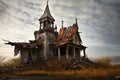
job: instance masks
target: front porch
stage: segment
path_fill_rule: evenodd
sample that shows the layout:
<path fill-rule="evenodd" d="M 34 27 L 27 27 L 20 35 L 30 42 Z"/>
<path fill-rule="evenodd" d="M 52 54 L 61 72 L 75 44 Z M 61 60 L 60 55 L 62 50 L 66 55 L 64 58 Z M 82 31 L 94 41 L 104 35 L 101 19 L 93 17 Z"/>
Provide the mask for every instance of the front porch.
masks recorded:
<path fill-rule="evenodd" d="M 65 45 L 54 47 L 53 48 L 53 57 L 56 56 L 57 56 L 59 60 L 64 58 L 69 59 L 81 59 L 82 57 L 86 58 L 86 47 L 85 47 L 81 45 L 71 44 L 67 44 Z M 83 51 L 83 56 L 81 55 L 82 53 Z"/>

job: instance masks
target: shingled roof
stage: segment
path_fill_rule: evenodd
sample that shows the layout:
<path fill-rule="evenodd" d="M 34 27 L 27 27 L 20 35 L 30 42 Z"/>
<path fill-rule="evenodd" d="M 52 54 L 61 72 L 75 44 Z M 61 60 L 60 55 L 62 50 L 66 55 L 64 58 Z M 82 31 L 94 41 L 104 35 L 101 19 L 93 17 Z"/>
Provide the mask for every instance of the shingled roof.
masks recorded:
<path fill-rule="evenodd" d="M 73 41 L 73 38 L 75 34 L 79 34 L 77 25 L 76 24 L 72 24 L 74 25 L 69 27 L 68 28 L 64 27 L 61 28 L 58 36 L 57 41 L 59 45 L 63 45 L 69 43 L 72 39 Z M 82 44 L 82 42 L 80 36 L 79 35 L 79 39 Z"/>

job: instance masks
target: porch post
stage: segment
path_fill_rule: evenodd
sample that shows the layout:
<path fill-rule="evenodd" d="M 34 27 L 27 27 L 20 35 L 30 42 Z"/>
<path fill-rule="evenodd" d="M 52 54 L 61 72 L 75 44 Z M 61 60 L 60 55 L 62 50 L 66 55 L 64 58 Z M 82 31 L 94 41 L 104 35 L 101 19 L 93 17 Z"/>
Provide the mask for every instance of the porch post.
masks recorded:
<path fill-rule="evenodd" d="M 81 49 L 79 49 L 79 57 L 81 61 Z"/>
<path fill-rule="evenodd" d="M 61 59 L 60 47 L 58 47 L 58 59 Z"/>
<path fill-rule="evenodd" d="M 69 57 L 69 46 L 67 46 L 66 49 L 66 59 L 70 58 Z"/>
<path fill-rule="evenodd" d="M 73 48 L 74 60 L 76 58 L 75 47 L 73 47 Z"/>
<path fill-rule="evenodd" d="M 83 49 L 84 58 L 86 58 L 86 51 L 85 53 L 86 48 Z"/>

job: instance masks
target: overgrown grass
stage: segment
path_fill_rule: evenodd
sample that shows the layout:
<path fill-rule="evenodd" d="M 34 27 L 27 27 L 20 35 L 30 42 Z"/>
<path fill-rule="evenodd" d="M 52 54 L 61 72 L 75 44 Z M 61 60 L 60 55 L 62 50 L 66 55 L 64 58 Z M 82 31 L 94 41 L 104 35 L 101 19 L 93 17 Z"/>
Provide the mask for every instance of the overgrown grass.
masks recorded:
<path fill-rule="evenodd" d="M 111 76 L 118 75 L 120 74 L 120 69 L 118 68 L 114 69 L 110 68 L 106 69 L 102 68 L 97 69 L 93 68 L 85 68 L 87 69 L 77 70 L 78 71 L 71 70 L 65 71 L 67 70 L 56 71 L 52 71 L 38 70 L 26 70 L 21 72 L 17 71 L 19 72 L 13 72 L 13 74 L 24 75 L 29 75 L 33 74 L 31 75 L 38 74 L 42 74 L 54 76 L 64 76 L 62 75 L 67 76 L 74 76 L 74 75 L 78 77 L 88 76 L 97 77 Z"/>
<path fill-rule="evenodd" d="M 62 61 L 57 60 L 53 60 L 49 61 L 46 63 L 44 64 L 46 65 L 42 65 L 35 67 L 37 66 L 30 66 L 33 67 L 29 70 L 19 70 L 11 71 L 10 73 L 6 73 L 0 74 L 1 76 L 4 75 L 10 74 L 11 76 L 11 74 L 14 75 L 35 75 L 37 74 L 42 75 L 40 74 L 55 76 L 75 76 L 80 77 L 87 76 L 98 77 L 109 76 L 120 75 L 120 64 L 112 65 L 110 63 L 111 60 L 108 58 L 103 58 L 105 59 L 100 59 L 95 61 L 99 64 L 105 65 L 107 67 L 101 67 L 97 68 L 91 67 L 84 68 L 77 70 L 67 70 L 63 69 L 67 67 L 65 66 L 69 66 L 69 61 L 67 60 L 60 60 Z M 9 68 L 19 66 L 20 60 L 19 58 L 15 58 L 15 59 L 10 60 L 2 64 L 2 66 L 0 68 L 4 69 L 5 68 Z M 41 66 L 42 68 L 42 69 L 40 68 Z"/>

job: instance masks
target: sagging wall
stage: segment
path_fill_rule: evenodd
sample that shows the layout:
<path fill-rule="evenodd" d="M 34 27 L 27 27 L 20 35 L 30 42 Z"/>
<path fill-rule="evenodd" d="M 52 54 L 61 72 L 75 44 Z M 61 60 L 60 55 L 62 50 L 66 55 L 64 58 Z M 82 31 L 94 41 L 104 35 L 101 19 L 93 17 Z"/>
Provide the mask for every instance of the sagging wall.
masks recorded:
<path fill-rule="evenodd" d="M 46 37 L 45 33 L 38 33 L 36 34 L 35 35 L 35 40 L 40 40 L 41 41 L 43 45 L 41 47 L 40 46 L 36 52 L 38 62 L 40 59 L 45 59 L 46 57 L 46 50 L 45 52 L 46 48 Z"/>
<path fill-rule="evenodd" d="M 32 62 L 36 62 L 37 60 L 37 56 L 35 52 L 36 51 L 31 51 Z"/>
<path fill-rule="evenodd" d="M 79 37 L 76 33 L 73 37 L 73 43 L 79 45 L 80 45 L 80 42 Z"/>
<path fill-rule="evenodd" d="M 38 55 L 36 53 L 37 51 L 29 49 L 21 49 L 20 52 L 21 63 L 24 64 L 34 62 L 35 62 L 40 58 L 37 58 Z"/>
<path fill-rule="evenodd" d="M 28 63 L 29 61 L 29 51 L 26 49 L 21 49 L 20 52 L 21 63 L 24 64 Z"/>
<path fill-rule="evenodd" d="M 52 44 L 54 41 L 55 43 L 56 38 L 55 34 L 50 32 L 46 32 L 45 35 L 46 33 L 46 50 L 47 58 L 51 58 L 52 57 L 54 53 L 53 52 L 53 47 L 49 45 Z"/>
<path fill-rule="evenodd" d="M 56 37 L 54 36 L 56 35 L 50 32 L 43 32 L 45 33 L 40 33 L 35 35 L 35 39 L 38 40 L 40 40 L 41 41 L 43 45 L 42 44 L 41 49 L 40 47 L 37 53 L 38 57 L 40 58 L 41 57 L 45 59 L 46 60 L 48 60 L 46 59 L 52 56 L 53 56 L 53 49 L 50 48 L 50 44 L 55 41 Z"/>

